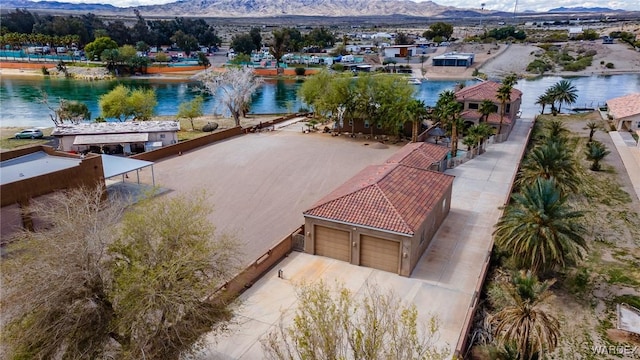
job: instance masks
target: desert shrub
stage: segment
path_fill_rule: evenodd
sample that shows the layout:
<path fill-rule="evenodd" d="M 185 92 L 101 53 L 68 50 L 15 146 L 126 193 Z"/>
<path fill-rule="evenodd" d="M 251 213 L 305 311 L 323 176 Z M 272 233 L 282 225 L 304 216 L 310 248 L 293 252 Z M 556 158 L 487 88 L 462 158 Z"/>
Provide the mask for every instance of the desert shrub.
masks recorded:
<path fill-rule="evenodd" d="M 306 69 L 302 67 L 296 67 L 295 70 L 295 74 L 299 76 L 301 76 L 305 75 L 305 73 Z"/>
<path fill-rule="evenodd" d="M 603 61 L 602 59 L 600 62 L 600 65 L 604 65 L 605 63 L 604 59 Z"/>
<path fill-rule="evenodd" d="M 45 66 L 42 66 L 41 69 L 42 74 L 46 76 L 46 75 L 50 75 L 49 71 L 48 70 Z"/>
<path fill-rule="evenodd" d="M 560 57 L 560 60 L 564 62 L 576 61 L 575 60 L 575 58 L 568 54 L 569 53 L 563 52 Z"/>
<path fill-rule="evenodd" d="M 344 65 L 336 63 L 335 63 L 331 66 L 332 70 L 339 72 L 343 72 L 344 70 Z"/>
<path fill-rule="evenodd" d="M 549 64 L 541 60 L 535 59 L 537 60 L 535 60 L 528 64 L 526 70 L 529 72 L 535 73 L 539 73 L 541 74 L 547 71 L 551 70 L 552 66 Z"/>
<path fill-rule="evenodd" d="M 598 51 L 591 49 L 585 52 L 583 56 L 588 56 L 592 57 L 596 55 Z"/>
<path fill-rule="evenodd" d="M 545 44 L 540 44 L 539 47 L 546 51 L 550 51 L 549 50 L 553 45 L 549 43 L 543 43 Z"/>
<path fill-rule="evenodd" d="M 582 57 L 577 59 L 577 60 L 570 63 L 564 65 L 564 70 L 567 71 L 580 71 L 585 69 L 592 64 L 592 57 L 588 56 L 585 57 Z"/>
<path fill-rule="evenodd" d="M 606 64 L 605 67 L 609 69 L 613 69 L 614 68 L 614 64 L 610 62 Z"/>

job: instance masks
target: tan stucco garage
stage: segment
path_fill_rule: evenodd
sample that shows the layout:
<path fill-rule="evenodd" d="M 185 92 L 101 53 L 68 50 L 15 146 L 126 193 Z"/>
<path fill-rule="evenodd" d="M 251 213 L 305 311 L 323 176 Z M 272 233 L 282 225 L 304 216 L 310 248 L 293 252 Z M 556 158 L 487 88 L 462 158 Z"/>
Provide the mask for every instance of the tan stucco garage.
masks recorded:
<path fill-rule="evenodd" d="M 449 211 L 453 176 L 429 170 L 433 163 L 438 162 L 444 154 L 440 146 L 429 144 L 411 144 L 394 154 L 385 164 L 369 166 L 329 194 L 304 213 L 305 219 L 305 252 L 328 257 L 364 266 L 409 276 L 415 265 Z M 435 152 L 437 157 L 424 156 Z"/>

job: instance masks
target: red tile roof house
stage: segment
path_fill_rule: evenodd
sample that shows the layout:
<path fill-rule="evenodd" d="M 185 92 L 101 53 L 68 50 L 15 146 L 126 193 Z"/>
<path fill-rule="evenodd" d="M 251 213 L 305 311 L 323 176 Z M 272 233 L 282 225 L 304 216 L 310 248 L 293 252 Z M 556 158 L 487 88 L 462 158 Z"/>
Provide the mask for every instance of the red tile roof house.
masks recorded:
<path fill-rule="evenodd" d="M 407 145 L 384 164 L 367 167 L 318 202 L 310 209 L 304 212 L 306 233 L 305 242 L 305 252 L 337 259 L 353 264 L 392 272 L 408 277 L 449 212 L 452 192 L 453 176 L 430 170 L 439 160 L 426 154 L 441 154 L 440 160 L 446 157 L 447 149 L 433 144 L 415 143 Z"/>
<path fill-rule="evenodd" d="M 608 113 L 609 118 L 613 121 L 613 124 L 618 131 L 624 130 L 628 131 L 632 131 L 640 129 L 640 93 L 633 93 L 624 96 L 611 99 L 607 101 Z"/>
<path fill-rule="evenodd" d="M 478 124 L 482 115 L 478 110 L 483 100 L 491 100 L 497 107 L 497 112 L 493 113 L 488 116 L 487 123 L 496 129 L 496 133 L 500 126 L 500 118 L 502 103 L 497 97 L 497 92 L 502 84 L 492 81 L 485 81 L 475 85 L 462 88 L 455 93 L 457 101 L 463 104 L 463 111 L 461 115 L 464 120 L 466 125 Z M 513 88 L 511 92 L 510 101 L 506 101 L 505 112 L 502 123 L 502 134 L 509 134 L 518 116 L 522 100 L 522 92 Z"/>

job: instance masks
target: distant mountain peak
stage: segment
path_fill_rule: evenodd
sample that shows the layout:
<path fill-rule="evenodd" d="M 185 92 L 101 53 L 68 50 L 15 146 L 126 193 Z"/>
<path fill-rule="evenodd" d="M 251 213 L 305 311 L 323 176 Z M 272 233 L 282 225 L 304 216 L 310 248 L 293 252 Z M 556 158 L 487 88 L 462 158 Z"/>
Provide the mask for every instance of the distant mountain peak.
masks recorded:
<path fill-rule="evenodd" d="M 561 7 L 557 8 L 554 8 L 547 11 L 550 12 L 617 12 L 624 11 L 626 10 L 620 9 L 614 9 L 603 7 Z"/>

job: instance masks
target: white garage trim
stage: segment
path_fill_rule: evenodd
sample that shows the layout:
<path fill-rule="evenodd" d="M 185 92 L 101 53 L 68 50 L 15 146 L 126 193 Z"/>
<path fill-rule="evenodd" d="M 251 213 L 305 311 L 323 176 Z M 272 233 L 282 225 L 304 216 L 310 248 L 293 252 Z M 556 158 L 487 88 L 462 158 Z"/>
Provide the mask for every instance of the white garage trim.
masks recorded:
<path fill-rule="evenodd" d="M 345 222 L 333 219 L 329 219 L 322 217 L 306 214 L 303 215 L 307 218 L 314 219 L 325 221 L 329 221 L 333 223 L 345 225 L 352 227 L 360 228 L 364 229 L 373 230 L 377 232 L 383 232 L 395 235 L 406 236 L 404 237 L 412 238 L 415 234 L 409 234 L 398 232 L 388 230 L 359 224 Z"/>

